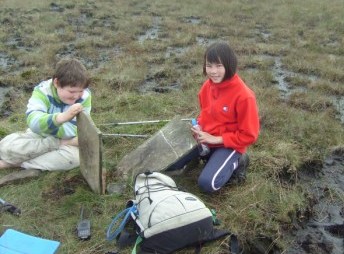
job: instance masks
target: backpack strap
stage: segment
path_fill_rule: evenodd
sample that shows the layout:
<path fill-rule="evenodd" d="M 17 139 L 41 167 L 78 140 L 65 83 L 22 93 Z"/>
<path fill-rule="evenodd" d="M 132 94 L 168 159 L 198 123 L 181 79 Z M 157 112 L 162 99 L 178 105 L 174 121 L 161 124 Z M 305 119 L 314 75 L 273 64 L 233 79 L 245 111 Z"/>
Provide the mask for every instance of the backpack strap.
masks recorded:
<path fill-rule="evenodd" d="M 116 245 L 121 249 L 129 246 L 133 246 L 135 242 L 137 237 L 137 233 L 130 230 L 129 232 L 125 227 L 116 239 L 117 239 Z"/>
<path fill-rule="evenodd" d="M 123 230 L 129 219 L 131 214 L 135 214 L 137 213 L 137 209 L 136 205 L 131 206 L 123 210 L 118 214 L 116 216 L 112 221 L 108 228 L 106 236 L 107 238 L 107 240 L 112 240 L 118 237 L 118 236 Z M 119 219 L 120 219 L 123 218 L 122 221 L 117 229 L 112 233 L 111 232 L 113 231 L 113 227 L 115 226 Z"/>
<path fill-rule="evenodd" d="M 213 235 L 208 239 L 205 240 L 208 241 L 216 240 L 224 236 L 229 235 L 230 235 L 229 243 L 229 247 L 230 253 L 235 254 L 239 254 L 239 244 L 238 240 L 237 235 L 230 233 L 228 230 L 214 229 Z M 221 221 L 217 218 L 217 214 L 215 209 L 210 209 L 212 216 L 214 226 L 216 226 L 221 224 Z M 200 253 L 201 246 L 197 246 L 195 253 L 198 254 Z"/>
<path fill-rule="evenodd" d="M 237 237 L 235 234 L 231 234 L 230 236 L 229 243 L 229 250 L 231 254 L 239 254 L 239 245 Z M 207 241 L 215 240 L 227 235 L 230 234 L 228 231 L 224 230 L 215 230 L 213 238 L 206 240 Z M 196 245 L 195 246 L 195 254 L 199 254 L 201 253 L 202 245 L 198 244 Z M 131 254 L 135 254 L 137 253 L 133 253 Z"/>
<path fill-rule="evenodd" d="M 143 238 L 139 235 L 136 240 L 135 244 L 132 250 L 131 254 L 137 254 L 137 246 L 142 242 Z"/>

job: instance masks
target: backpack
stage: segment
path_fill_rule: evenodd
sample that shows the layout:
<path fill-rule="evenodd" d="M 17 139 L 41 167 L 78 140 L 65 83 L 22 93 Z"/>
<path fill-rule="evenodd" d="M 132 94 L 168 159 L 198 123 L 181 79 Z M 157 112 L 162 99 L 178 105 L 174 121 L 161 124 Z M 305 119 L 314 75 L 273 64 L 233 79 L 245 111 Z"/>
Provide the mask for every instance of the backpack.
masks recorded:
<path fill-rule="evenodd" d="M 107 239 L 112 240 L 116 238 L 120 244 L 133 237 L 132 234 L 128 234 L 125 228 L 129 221 L 133 224 L 136 232 L 136 242 L 132 254 L 138 253 L 141 254 L 156 253 L 167 254 L 189 246 L 195 246 L 198 253 L 203 243 L 217 239 L 230 234 L 230 231 L 215 229 L 214 225 L 218 222 L 214 212 L 205 206 L 201 200 L 193 194 L 179 190 L 176 184 L 172 178 L 159 172 L 146 172 L 137 174 L 134 182 L 135 200 L 130 200 L 127 204 L 127 208 L 117 215 L 109 226 L 107 232 Z M 118 224 L 118 220 L 123 217 L 123 219 L 118 228 L 112 233 L 114 225 Z M 127 238 L 125 241 L 123 235 Z"/>

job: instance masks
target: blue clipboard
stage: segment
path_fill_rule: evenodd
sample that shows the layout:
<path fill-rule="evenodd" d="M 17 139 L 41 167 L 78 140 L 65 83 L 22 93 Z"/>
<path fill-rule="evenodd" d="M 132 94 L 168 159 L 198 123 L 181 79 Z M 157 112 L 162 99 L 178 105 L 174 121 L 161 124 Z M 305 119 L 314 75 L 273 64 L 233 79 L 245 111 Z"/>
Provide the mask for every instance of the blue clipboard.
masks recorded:
<path fill-rule="evenodd" d="M 55 254 L 58 248 L 59 248 L 60 242 L 52 240 L 45 239 L 38 237 L 33 236 L 11 229 L 7 229 L 4 234 L 0 238 L 0 254 Z"/>

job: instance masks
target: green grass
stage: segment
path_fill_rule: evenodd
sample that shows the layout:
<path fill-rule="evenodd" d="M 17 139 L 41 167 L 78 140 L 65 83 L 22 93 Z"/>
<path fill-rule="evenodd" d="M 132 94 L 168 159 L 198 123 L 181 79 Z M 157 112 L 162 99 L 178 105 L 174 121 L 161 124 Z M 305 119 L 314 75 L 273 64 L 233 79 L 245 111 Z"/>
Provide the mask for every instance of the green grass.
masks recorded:
<path fill-rule="evenodd" d="M 344 144 L 343 125 L 338 119 L 339 111 L 333 104 L 333 97 L 343 96 L 344 30 L 344 4 L 341 0 L 271 1 L 218 1 L 188 0 L 175 2 L 166 0 L 116 1 L 72 1 L 62 0 L 55 3 L 61 11 L 55 11 L 51 2 L 35 0 L 28 2 L 1 0 L 0 17 L 0 56 L 8 65 L 0 65 L 0 85 L 14 87 L 10 93 L 11 101 L 4 105 L 11 115 L 0 117 L 0 137 L 26 128 L 24 116 L 27 101 L 35 84 L 51 75 L 54 65 L 61 57 L 69 55 L 79 58 L 89 70 L 93 79 L 91 87 L 94 96 L 92 117 L 103 133 L 128 133 L 153 135 L 164 124 L 119 127 L 100 126 L 104 123 L 162 119 L 172 119 L 176 114 L 187 119 L 198 115 L 197 93 L 204 79 L 202 72 L 203 53 L 208 43 L 217 40 L 225 40 L 231 44 L 238 56 L 239 64 L 239 73 L 248 85 L 257 93 L 262 128 L 258 142 L 249 149 L 251 164 L 246 184 L 226 188 L 213 195 L 205 195 L 198 190 L 196 180 L 202 165 L 195 163 L 185 175 L 175 178 L 177 183 L 203 199 L 208 206 L 216 209 L 223 226 L 238 234 L 241 242 L 248 247 L 256 238 L 266 237 L 283 251 L 289 243 L 284 230 L 292 228 L 292 219 L 306 209 L 306 198 L 296 176 L 305 164 L 322 161 L 330 149 Z M 113 216 L 123 209 L 127 200 L 133 198 L 132 185 L 128 182 L 127 191 L 121 196 L 93 194 L 78 168 L 68 172 L 45 172 L 35 179 L 23 180 L 0 188 L 0 197 L 20 207 L 24 213 L 18 218 L 6 213 L 0 213 L 0 234 L 7 228 L 13 228 L 30 234 L 60 241 L 61 246 L 58 254 L 79 253 L 103 253 L 115 249 L 115 244 L 105 240 L 105 232 Z M 113 137 L 104 137 L 104 165 L 108 171 L 108 182 L 116 181 L 114 174 L 117 164 L 123 156 L 142 143 L 144 139 Z M 92 224 L 92 239 L 81 243 L 76 237 L 75 230 L 81 206 L 87 208 Z M 291 89 L 297 89 L 287 98 L 282 98 L 276 82 L 275 63 L 277 56 L 281 62 L 281 69 L 287 73 L 286 81 Z M 139 92 L 139 88 L 149 77 L 163 87 L 176 82 L 181 89 L 167 93 Z M 227 240 L 221 240 L 204 246 L 204 253 L 226 253 Z M 156 38 L 139 41 L 139 37 L 151 30 L 156 30 Z M 179 253 L 194 253 L 192 248 Z M 5 169 L 0 176 L 13 172 Z M 129 249 L 122 253 L 131 253 Z"/>

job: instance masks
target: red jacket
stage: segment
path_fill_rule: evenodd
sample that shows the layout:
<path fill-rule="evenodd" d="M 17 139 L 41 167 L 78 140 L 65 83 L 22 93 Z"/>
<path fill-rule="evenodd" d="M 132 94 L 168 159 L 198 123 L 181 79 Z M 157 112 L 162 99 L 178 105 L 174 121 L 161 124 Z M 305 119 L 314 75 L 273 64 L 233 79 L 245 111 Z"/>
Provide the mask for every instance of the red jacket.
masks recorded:
<path fill-rule="evenodd" d="M 245 153 L 248 146 L 254 143 L 258 139 L 260 125 L 259 122 L 258 109 L 254 92 L 249 88 L 245 84 L 241 79 L 237 73 L 230 80 L 226 80 L 220 83 L 216 84 L 209 79 L 205 81 L 199 93 L 199 101 L 201 110 L 198 119 L 198 121 L 203 131 L 207 132 L 215 136 L 222 136 L 224 144 L 221 146 L 234 149 L 241 153 Z"/>

